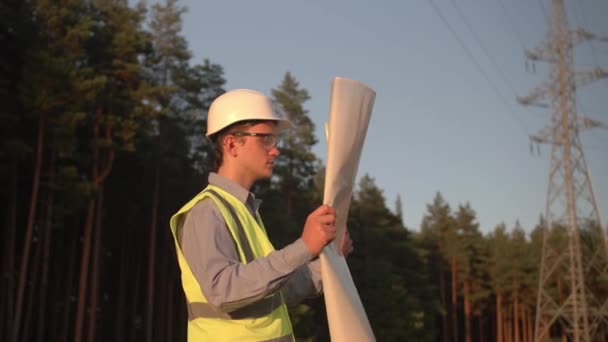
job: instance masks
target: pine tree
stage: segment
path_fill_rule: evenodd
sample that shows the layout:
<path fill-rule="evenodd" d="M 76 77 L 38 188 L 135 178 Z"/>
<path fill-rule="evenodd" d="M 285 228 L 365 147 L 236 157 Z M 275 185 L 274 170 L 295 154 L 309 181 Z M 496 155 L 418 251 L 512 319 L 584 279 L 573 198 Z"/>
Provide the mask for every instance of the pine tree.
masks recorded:
<path fill-rule="evenodd" d="M 522 293 L 524 289 L 524 284 L 527 272 L 526 265 L 527 243 L 525 234 L 518 221 L 516 224 L 511 234 L 510 247 L 508 250 L 508 258 L 510 262 L 511 290 L 511 297 L 513 317 L 512 326 L 513 324 L 513 341 L 518 342 L 522 340 L 522 317 L 521 313 L 522 303 Z"/>
<path fill-rule="evenodd" d="M 395 212 L 397 217 L 403 222 L 403 206 L 401 198 L 402 197 L 398 194 L 396 198 L 395 205 Z"/>
<path fill-rule="evenodd" d="M 449 327 L 448 318 L 455 313 L 449 310 L 449 305 L 447 297 L 448 285 L 447 287 L 446 275 L 448 267 L 447 258 L 449 240 L 448 236 L 453 229 L 453 221 L 449 204 L 444 199 L 438 191 L 433 200 L 433 204 L 427 204 L 427 212 L 424 216 L 421 225 L 421 233 L 424 244 L 429 251 L 429 270 L 428 270 L 439 285 L 439 296 L 442 309 L 440 313 L 442 322 L 441 329 L 442 340 L 446 342 L 448 341 L 458 333 Z M 435 274 L 438 278 L 434 278 Z"/>
<path fill-rule="evenodd" d="M 78 122 L 79 118 L 74 109 L 78 101 L 72 101 L 72 92 L 75 87 L 74 76 L 71 68 L 81 60 L 83 53 L 83 45 L 90 24 L 87 16 L 74 16 L 84 8 L 80 1 L 64 1 L 59 5 L 42 1 L 25 2 L 21 8 L 24 15 L 19 38 L 22 50 L 21 69 L 16 65 L 20 78 L 15 86 L 16 96 L 8 102 L 17 105 L 21 112 L 16 116 L 25 130 L 15 129 L 14 132 L 32 140 L 32 173 L 29 208 L 24 233 L 19 279 L 16 290 L 14 320 L 10 342 L 20 339 L 20 330 L 28 331 L 31 313 L 26 312 L 25 321 L 23 311 L 28 307 L 24 302 L 27 289 L 26 281 L 30 272 L 36 273 L 43 267 L 35 261 L 32 266 L 37 269 L 29 270 L 28 266 L 32 252 L 31 246 L 34 235 L 34 225 L 41 219 L 40 210 L 41 177 L 49 171 L 43 170 L 45 161 L 53 158 L 57 150 L 57 134 L 73 129 L 64 121 Z M 31 294 L 28 301 L 40 300 Z M 41 293 L 40 302 L 44 302 L 45 293 Z M 42 235 L 37 238 L 50 238 L 50 234 Z M 10 143 L 14 147 L 19 145 L 17 140 Z M 46 280 L 37 278 L 32 280 L 44 282 Z M 50 187 L 44 191 L 51 192 Z"/>
<path fill-rule="evenodd" d="M 209 59 L 204 59 L 203 64 L 198 64 L 190 68 L 185 76 L 176 81 L 185 92 L 186 97 L 184 102 L 189 104 L 187 108 L 182 109 L 185 113 L 189 113 L 193 119 L 191 123 L 188 127 L 190 140 L 192 144 L 191 158 L 194 160 L 194 167 L 204 175 L 206 175 L 213 170 L 213 155 L 214 157 L 213 145 L 205 138 L 207 123 L 207 114 L 213 100 L 225 92 L 224 88 L 226 81 L 224 77 L 224 71 L 222 66 L 215 63 L 211 63 Z"/>
<path fill-rule="evenodd" d="M 131 151 L 135 149 L 135 137 L 142 124 L 147 122 L 156 115 L 152 94 L 154 87 L 143 78 L 143 68 L 140 62 L 148 51 L 148 39 L 142 28 L 145 10 L 142 6 L 132 9 L 123 1 L 98 1 L 91 3 L 90 11 L 94 22 L 92 33 L 88 46 L 88 58 L 81 74 L 84 87 L 82 94 L 87 102 L 84 107 L 88 114 L 85 129 L 90 133 L 84 136 L 82 148 L 90 146 L 89 180 L 95 191 L 95 196 L 89 200 L 84 228 L 83 246 L 81 256 L 79 290 L 74 341 L 81 341 L 84 331 L 84 315 L 87 300 L 89 269 L 91 269 L 90 313 L 86 336 L 92 341 L 96 333 L 96 317 L 100 276 L 100 254 L 102 246 L 102 234 L 104 206 L 103 199 L 105 182 L 113 167 L 116 154 L 119 150 Z"/>
<path fill-rule="evenodd" d="M 181 32 L 182 26 L 181 16 L 186 10 L 178 5 L 176 0 L 169 0 L 164 4 L 154 4 L 152 8 L 150 30 L 153 52 L 146 61 L 147 75 L 159 86 L 155 94 L 161 115 L 152 122 L 152 129 L 149 134 L 140 136 L 140 145 L 143 151 L 139 154 L 144 164 L 149 165 L 152 171 L 147 180 L 152 190 L 148 235 L 146 316 L 145 325 L 145 339 L 151 342 L 153 335 L 154 315 L 163 315 L 158 321 L 163 322 L 171 319 L 173 313 L 164 310 L 154 302 L 161 299 L 156 293 L 165 293 L 170 291 L 168 282 L 158 282 L 156 275 L 159 271 L 163 273 L 173 272 L 172 277 L 178 271 L 170 266 L 166 258 L 162 256 L 162 268 L 158 270 L 157 255 L 175 254 L 171 237 L 167 229 L 157 229 L 159 223 L 164 227 L 174 208 L 178 207 L 186 198 L 199 191 L 203 183 L 202 174 L 209 169 L 208 157 L 201 153 L 209 150 L 209 143 L 204 138 L 203 121 L 212 99 L 223 92 L 222 86 L 225 82 L 222 67 L 205 60 L 203 65 L 190 66 L 191 54 L 188 50 L 187 43 Z M 163 244 L 157 247 L 157 234 Z"/>
<path fill-rule="evenodd" d="M 307 114 L 308 112 L 303 105 L 310 97 L 306 89 L 302 89 L 292 73 L 287 72 L 278 88 L 272 90 L 272 95 L 281 112 L 292 122 L 295 128 L 286 132 L 281 147 L 281 155 L 276 163 L 275 172 L 277 186 L 286 198 L 286 205 L 287 215 L 291 216 L 296 211 L 295 206 L 304 189 L 310 188 L 317 170 L 317 158 L 311 150 L 317 142 L 314 132 L 314 124 Z"/>
<path fill-rule="evenodd" d="M 508 277 L 510 265 L 509 264 L 508 251 L 510 242 L 510 238 L 506 231 L 506 226 L 500 223 L 488 237 L 489 243 L 489 255 L 486 261 L 486 267 L 489 273 L 491 286 L 495 297 L 496 323 L 496 330 L 497 342 L 504 342 L 504 329 L 505 331 L 504 310 L 505 296 L 509 288 Z"/>
<path fill-rule="evenodd" d="M 377 187 L 373 178 L 365 174 L 359 181 L 357 190 L 354 197 L 348 225 L 356 248 L 349 260 L 354 279 L 374 331 L 378 340 L 433 341 L 438 337 L 434 331 L 434 314 L 439 308 L 424 267 L 424 260 L 419 254 L 416 242 L 402 224 L 400 219 L 387 208 L 382 190 Z M 387 301 L 380 298 L 391 298 Z"/>
<path fill-rule="evenodd" d="M 173 80 L 183 69 L 187 69 L 191 55 L 187 48 L 187 43 L 181 35 L 181 16 L 186 10 L 177 6 L 177 1 L 169 0 L 164 4 L 153 4 L 150 25 L 150 34 L 153 50 L 147 62 L 149 76 L 159 88 L 155 94 L 158 102 L 161 115 L 153 123 L 154 128 L 150 138 L 149 153 L 143 153 L 147 158 L 147 164 L 152 167 L 153 172 L 151 183 L 152 197 L 150 220 L 150 227 L 148 231 L 147 282 L 146 310 L 144 323 L 145 331 L 144 335 L 145 341 L 152 342 L 154 311 L 159 305 L 155 305 L 156 275 L 156 246 L 161 184 L 164 175 L 161 170 L 166 161 L 169 147 L 179 146 L 167 140 L 167 131 L 171 129 L 169 126 L 175 127 L 172 119 L 176 117 L 172 105 L 179 102 L 175 100 L 179 88 Z M 181 146 L 188 146 L 185 142 Z M 177 152 L 176 155 L 184 155 Z"/>
<path fill-rule="evenodd" d="M 0 198 L 6 198 L 6 203 L 1 201 L 0 216 L 7 219 L 0 224 L 5 225 L 0 236 L 2 240 L 2 262 L 0 270 L 3 276 L 0 280 L 0 337 L 10 342 L 15 317 L 16 277 L 18 268 L 16 264 L 19 238 L 18 224 L 19 200 L 19 172 L 23 162 L 31 158 L 32 146 L 29 140 L 23 134 L 23 128 L 31 125 L 31 121 L 25 122 L 23 113 L 23 102 L 15 99 L 20 99 L 20 90 L 22 86 L 22 72 L 26 57 L 26 44 L 29 39 L 33 39 L 36 30 L 31 15 L 30 3 L 22 1 L 5 1 L 0 6 L 0 43 L 3 48 L 0 58 L 0 100 L 3 105 L 0 109 L 0 178 L 7 181 L 0 188 Z"/>
<path fill-rule="evenodd" d="M 468 202 L 464 206 L 460 205 L 454 219 L 458 236 L 458 243 L 456 244 L 459 249 L 460 268 L 459 269 L 460 273 L 459 278 L 461 279 L 464 305 L 465 339 L 468 342 L 472 342 L 472 315 L 477 305 L 480 305 L 486 294 L 484 290 L 482 270 L 483 252 L 482 236 L 479 230 L 479 225 L 476 221 L 476 214 Z"/>

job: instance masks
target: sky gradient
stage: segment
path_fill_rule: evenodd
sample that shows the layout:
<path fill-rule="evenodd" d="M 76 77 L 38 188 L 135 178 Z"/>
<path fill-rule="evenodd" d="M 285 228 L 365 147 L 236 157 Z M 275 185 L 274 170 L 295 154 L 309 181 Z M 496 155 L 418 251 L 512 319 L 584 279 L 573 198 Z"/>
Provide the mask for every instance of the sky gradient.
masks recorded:
<path fill-rule="evenodd" d="M 551 8 L 549 0 L 423 0 L 370 2 L 366 1 L 188 1 L 180 2 L 189 9 L 184 16 L 183 32 L 194 55 L 193 63 L 200 63 L 206 58 L 225 67 L 226 89 L 249 88 L 268 94 L 279 85 L 288 70 L 312 96 L 304 105 L 315 125 L 319 143 L 312 149 L 322 160 L 326 156 L 323 126 L 328 116 L 331 80 L 337 76 L 355 79 L 374 89 L 377 95 L 358 171 L 358 178 L 368 173 L 383 191 L 389 208 L 393 209 L 397 195 L 401 195 L 405 225 L 417 231 L 428 205 L 439 190 L 453 209 L 468 201 L 476 212 L 481 231 L 489 232 L 502 221 L 511 229 L 518 218 L 525 231 L 531 231 L 545 207 L 550 159 L 550 146 L 540 145 L 540 155 L 530 152 L 529 134 L 535 134 L 549 123 L 550 110 L 519 105 L 514 97 L 526 94 L 548 79 L 547 63 L 525 63 L 524 50 L 542 45 L 546 32 L 546 16 Z M 608 129 L 596 129 L 581 134 L 603 225 L 608 219 Z M 598 35 L 608 36 L 608 0 L 565 0 L 570 27 L 580 26 Z M 577 106 L 580 113 L 608 124 L 608 80 L 604 79 L 579 89 L 577 96 Z M 575 51 L 575 64 L 580 71 L 600 66 L 608 71 L 608 41 L 579 44 Z"/>

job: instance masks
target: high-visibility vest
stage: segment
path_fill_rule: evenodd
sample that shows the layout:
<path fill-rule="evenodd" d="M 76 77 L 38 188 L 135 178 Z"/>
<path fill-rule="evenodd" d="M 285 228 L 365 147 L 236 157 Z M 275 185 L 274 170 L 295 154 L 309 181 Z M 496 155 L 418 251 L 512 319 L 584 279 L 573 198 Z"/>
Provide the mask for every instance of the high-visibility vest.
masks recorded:
<path fill-rule="evenodd" d="M 177 236 L 179 230 L 182 226 L 187 214 L 195 204 L 205 198 L 209 198 L 213 200 L 222 214 L 232 237 L 242 263 L 246 264 L 257 258 L 265 256 L 275 250 L 267 236 L 265 228 L 259 216 L 254 217 L 242 202 L 217 186 L 209 185 L 179 210 L 170 220 L 170 226 L 174 238 L 178 260 L 181 271 L 182 285 L 187 301 L 189 318 L 188 323 L 188 342 L 211 341 L 294 341 L 293 332 L 287 309 L 280 291 L 265 297 L 259 301 L 229 313 L 222 312 L 217 308 L 209 304 L 189 266 L 183 254 Z"/>

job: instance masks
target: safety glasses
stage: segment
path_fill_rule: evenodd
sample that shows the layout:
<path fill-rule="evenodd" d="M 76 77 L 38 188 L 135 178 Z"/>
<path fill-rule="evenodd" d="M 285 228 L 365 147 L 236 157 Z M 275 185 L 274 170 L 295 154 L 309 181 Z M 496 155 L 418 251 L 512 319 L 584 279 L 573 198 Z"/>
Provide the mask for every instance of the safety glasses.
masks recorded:
<path fill-rule="evenodd" d="M 279 136 L 273 133 L 266 133 L 246 132 L 232 132 L 231 134 L 235 136 L 248 136 L 260 138 L 262 142 L 263 146 L 266 150 L 269 150 L 277 146 L 279 141 Z"/>

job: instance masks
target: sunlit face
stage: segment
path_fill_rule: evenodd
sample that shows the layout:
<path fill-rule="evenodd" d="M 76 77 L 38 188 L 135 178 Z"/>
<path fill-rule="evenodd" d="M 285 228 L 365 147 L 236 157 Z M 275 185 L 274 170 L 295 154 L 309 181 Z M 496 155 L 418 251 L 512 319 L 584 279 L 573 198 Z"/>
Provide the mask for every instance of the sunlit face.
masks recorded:
<path fill-rule="evenodd" d="M 271 122 L 262 122 L 251 126 L 247 126 L 232 132 L 239 142 L 237 144 L 239 151 L 238 156 L 239 164 L 242 168 L 244 175 L 254 182 L 258 180 L 271 178 L 275 161 L 279 154 L 279 151 L 276 145 L 278 140 L 276 123 Z"/>

